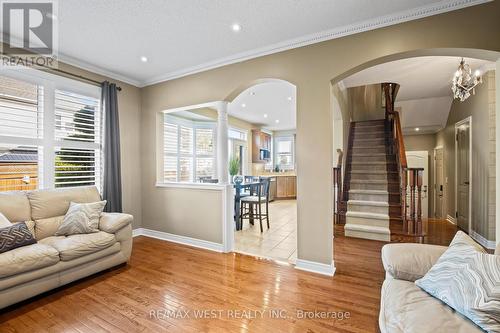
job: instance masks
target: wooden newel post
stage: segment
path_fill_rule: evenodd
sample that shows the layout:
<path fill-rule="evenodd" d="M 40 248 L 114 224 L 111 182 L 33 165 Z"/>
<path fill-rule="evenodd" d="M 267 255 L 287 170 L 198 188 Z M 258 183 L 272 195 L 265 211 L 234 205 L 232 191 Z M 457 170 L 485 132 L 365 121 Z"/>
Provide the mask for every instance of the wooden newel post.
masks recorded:
<path fill-rule="evenodd" d="M 409 179 L 410 187 L 410 219 L 413 223 L 416 219 L 416 215 L 415 198 L 416 177 L 416 170 L 414 169 L 409 169 L 410 171 Z"/>
<path fill-rule="evenodd" d="M 417 171 L 416 169 L 417 177 L 417 208 L 418 206 L 417 213 L 417 222 L 415 226 L 415 233 L 417 234 L 421 234 L 422 230 L 421 231 L 422 223 L 422 193 L 423 173 L 423 169 L 418 169 Z"/>

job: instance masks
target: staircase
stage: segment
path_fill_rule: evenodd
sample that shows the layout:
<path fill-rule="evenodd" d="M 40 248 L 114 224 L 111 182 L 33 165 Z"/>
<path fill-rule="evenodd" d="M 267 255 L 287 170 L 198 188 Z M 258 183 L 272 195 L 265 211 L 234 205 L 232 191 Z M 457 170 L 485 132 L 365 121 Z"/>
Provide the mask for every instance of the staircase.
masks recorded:
<path fill-rule="evenodd" d="M 401 210 L 400 206 L 399 177 L 395 155 L 390 153 L 389 140 L 390 133 L 386 126 L 385 119 L 368 121 L 356 122 L 351 123 L 351 137 L 349 143 L 347 173 L 347 187 L 348 197 L 344 228 L 346 236 L 384 241 L 390 241 L 391 235 L 390 227 L 391 215 L 396 219 Z"/>

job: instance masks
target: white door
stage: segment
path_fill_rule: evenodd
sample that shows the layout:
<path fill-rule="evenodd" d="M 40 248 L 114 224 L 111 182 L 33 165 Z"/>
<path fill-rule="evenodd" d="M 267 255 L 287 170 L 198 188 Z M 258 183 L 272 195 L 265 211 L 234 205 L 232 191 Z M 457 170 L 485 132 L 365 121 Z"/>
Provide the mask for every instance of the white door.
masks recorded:
<path fill-rule="evenodd" d="M 470 192 L 470 123 L 466 122 L 456 127 L 456 190 L 457 196 L 456 201 L 457 221 L 460 228 L 466 232 L 469 232 L 469 220 L 470 198 L 469 196 Z"/>
<path fill-rule="evenodd" d="M 408 168 L 424 168 L 422 183 L 422 218 L 428 218 L 428 180 L 429 176 L 428 159 L 428 151 L 407 151 L 406 153 Z"/>
<path fill-rule="evenodd" d="M 445 219 L 446 217 L 445 213 L 444 188 L 444 159 L 443 148 L 439 147 L 434 150 L 435 180 L 434 189 L 435 207 L 434 218 L 441 219 Z"/>

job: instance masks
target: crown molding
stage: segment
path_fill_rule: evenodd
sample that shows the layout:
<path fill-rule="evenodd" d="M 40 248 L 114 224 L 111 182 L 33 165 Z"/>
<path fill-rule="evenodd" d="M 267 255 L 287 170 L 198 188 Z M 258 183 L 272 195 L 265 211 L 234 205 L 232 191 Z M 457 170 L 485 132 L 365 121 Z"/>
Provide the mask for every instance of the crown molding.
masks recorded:
<path fill-rule="evenodd" d="M 444 0 L 437 3 L 371 19 L 350 25 L 347 25 L 333 29 L 308 35 L 278 43 L 261 48 L 239 53 L 212 61 L 162 74 L 143 81 L 139 80 L 123 75 L 66 55 L 59 52 L 57 57 L 58 61 L 116 80 L 121 81 L 140 88 L 198 73 L 236 63 L 288 50 L 368 31 L 439 14 L 461 9 L 472 6 L 487 3 L 494 0 Z"/>
<path fill-rule="evenodd" d="M 123 75 L 112 71 L 107 70 L 99 66 L 93 65 L 88 63 L 66 55 L 65 54 L 57 53 L 57 59 L 58 61 L 84 70 L 113 79 L 119 81 L 138 87 L 144 87 L 143 82 Z"/>
<path fill-rule="evenodd" d="M 201 64 L 170 72 L 157 76 L 143 82 L 139 87 L 144 87 L 213 69 L 224 66 L 288 50 L 342 37 L 393 25 L 435 15 L 489 2 L 494 0 L 446 0 L 436 3 L 368 20 L 305 36 L 245 52 L 237 53 L 237 54 Z"/>

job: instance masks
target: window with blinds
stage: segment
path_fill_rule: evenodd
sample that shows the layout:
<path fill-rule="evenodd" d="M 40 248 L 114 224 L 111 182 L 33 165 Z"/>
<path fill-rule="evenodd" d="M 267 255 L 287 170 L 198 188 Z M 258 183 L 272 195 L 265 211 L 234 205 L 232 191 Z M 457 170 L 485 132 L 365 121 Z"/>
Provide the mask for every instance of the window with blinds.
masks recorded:
<path fill-rule="evenodd" d="M 41 138 L 43 127 L 42 123 L 43 117 L 42 109 L 43 103 L 43 87 L 37 85 L 32 83 L 19 80 L 4 76 L 0 76 L 0 133 L 5 136 L 32 138 Z"/>
<path fill-rule="evenodd" d="M 55 151 L 55 178 L 54 183 L 56 188 L 63 187 L 69 187 L 95 185 L 99 183 L 100 177 L 99 179 L 100 172 L 99 168 L 100 164 L 100 150 L 88 149 L 62 148 L 58 147 Z"/>
<path fill-rule="evenodd" d="M 23 73 L 8 73 L 0 75 L 0 191 L 19 190 L 31 190 L 39 188 L 69 187 L 91 185 L 101 186 L 102 150 L 102 125 L 100 105 L 100 88 L 81 83 L 73 80 L 51 76 L 35 71 L 23 71 Z M 54 101 L 50 106 L 47 100 Z"/>
<path fill-rule="evenodd" d="M 60 90 L 55 90 L 55 140 L 67 140 L 87 142 L 100 142 L 100 117 L 98 116 L 99 106 L 99 101 L 98 99 Z"/>
<path fill-rule="evenodd" d="M 276 162 L 280 168 L 285 170 L 294 169 L 294 136 L 287 136 L 285 137 L 276 137 Z"/>
<path fill-rule="evenodd" d="M 164 155 L 163 176 L 165 182 L 198 182 L 201 177 L 215 177 L 215 128 L 213 123 L 200 122 L 192 121 L 177 117 L 170 114 L 164 116 L 164 131 L 163 135 L 164 145 L 163 149 Z"/>

